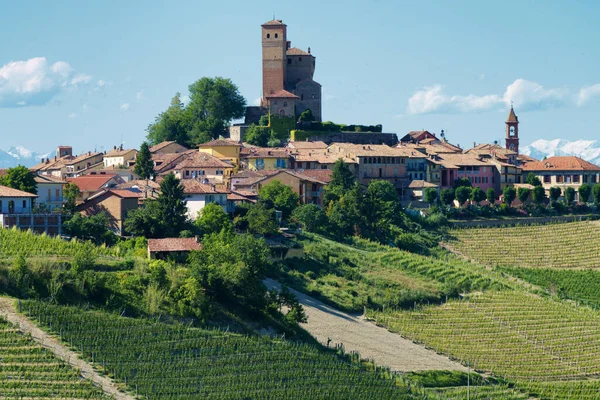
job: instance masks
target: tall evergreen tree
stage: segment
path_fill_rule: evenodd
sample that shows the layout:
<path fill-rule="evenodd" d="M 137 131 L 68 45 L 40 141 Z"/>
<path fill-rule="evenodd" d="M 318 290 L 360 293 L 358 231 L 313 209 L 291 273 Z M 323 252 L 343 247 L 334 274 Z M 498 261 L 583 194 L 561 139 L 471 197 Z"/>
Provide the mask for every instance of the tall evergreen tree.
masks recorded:
<path fill-rule="evenodd" d="M 143 142 L 137 155 L 134 170 L 134 172 L 138 175 L 143 179 L 148 179 L 154 175 L 154 163 L 151 157 L 149 146 L 147 142 Z"/>
<path fill-rule="evenodd" d="M 340 158 L 335 163 L 332 172 L 330 182 L 325 189 L 324 198 L 324 204 L 329 204 L 330 201 L 337 201 L 348 191 L 353 187 L 356 181 L 354 175 L 344 161 Z"/>
<path fill-rule="evenodd" d="M 179 179 L 177 179 L 173 173 L 169 173 L 160 184 L 161 193 L 157 199 L 162 213 L 162 220 L 164 224 L 165 234 L 166 237 L 178 237 L 181 230 L 185 229 L 187 222 L 187 208 L 185 198 L 184 189 Z"/>

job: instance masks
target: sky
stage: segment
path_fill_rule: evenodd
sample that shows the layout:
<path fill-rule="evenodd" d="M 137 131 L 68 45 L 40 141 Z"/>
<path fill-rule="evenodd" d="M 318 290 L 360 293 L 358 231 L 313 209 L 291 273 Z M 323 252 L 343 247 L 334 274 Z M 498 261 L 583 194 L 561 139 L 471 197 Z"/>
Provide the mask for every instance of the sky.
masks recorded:
<path fill-rule="evenodd" d="M 294 46 L 310 50 L 316 58 L 315 80 L 323 85 L 323 119 L 345 124 L 382 124 L 385 132 L 393 132 L 401 136 L 411 130 L 426 129 L 437 134 L 443 129 L 451 142 L 467 148 L 476 143 L 502 141 L 511 100 L 519 117 L 521 144 L 528 144 L 538 139 L 600 139 L 600 24 L 600 2 L 594 0 L 565 2 L 556 0 L 534 1 L 336 1 L 176 1 L 23 1 L 4 3 L 0 19 L 0 150 L 19 145 L 37 152 L 51 152 L 59 145 L 71 145 L 76 153 L 91 150 L 106 150 L 123 142 L 125 148 L 138 147 L 145 137 L 147 126 L 166 108 L 176 91 L 186 96 L 188 85 L 205 76 L 230 78 L 251 105 L 262 95 L 260 25 L 276 16 L 288 25 L 288 38 Z"/>

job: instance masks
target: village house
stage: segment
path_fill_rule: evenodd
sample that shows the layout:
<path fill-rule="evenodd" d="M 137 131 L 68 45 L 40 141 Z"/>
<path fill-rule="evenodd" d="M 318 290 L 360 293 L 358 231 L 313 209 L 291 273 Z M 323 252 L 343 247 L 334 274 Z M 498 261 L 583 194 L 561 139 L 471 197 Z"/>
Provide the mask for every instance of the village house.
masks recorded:
<path fill-rule="evenodd" d="M 29 214 L 32 212 L 33 202 L 38 196 L 34 194 L 15 189 L 0 185 L 0 214 Z"/>
<path fill-rule="evenodd" d="M 176 177 L 183 180 L 192 179 L 197 179 L 207 183 L 217 184 L 223 187 L 227 186 L 234 169 L 234 165 L 224 161 L 215 156 L 206 153 L 193 151 L 195 152 L 186 153 L 180 162 L 174 167 L 173 171 Z"/>
<path fill-rule="evenodd" d="M 208 154 L 221 160 L 236 166 L 240 166 L 240 156 L 242 145 L 237 141 L 222 139 L 217 139 L 199 145 L 199 152 Z"/>
<path fill-rule="evenodd" d="M 335 153 L 327 148 L 325 149 L 306 149 L 296 149 L 291 154 L 290 169 L 297 170 L 327 169 L 331 170 L 338 159 L 342 159 L 353 173 L 357 176 L 358 164 L 355 160 L 338 153 Z"/>
<path fill-rule="evenodd" d="M 113 187 L 124 182 L 117 174 L 103 174 L 101 175 L 86 175 L 73 178 L 67 178 L 67 182 L 75 184 L 80 189 L 80 195 L 77 200 L 78 202 L 82 202 L 86 200 L 91 196 L 102 189 L 112 188 Z"/>
<path fill-rule="evenodd" d="M 485 191 L 490 188 L 496 188 L 496 167 L 488 162 L 484 161 L 482 157 L 471 154 L 449 154 L 440 154 L 436 156 L 435 161 L 441 164 L 441 171 L 440 188 L 443 189 L 453 187 L 455 181 L 464 178 L 468 179 L 473 187 L 479 187 Z"/>
<path fill-rule="evenodd" d="M 64 202 L 63 193 L 63 188 L 66 184 L 66 182 L 60 179 L 51 176 L 37 175 L 34 178 L 37 185 L 37 189 L 38 197 L 36 201 L 36 205 L 42 205 L 50 211 L 58 210 L 62 210 Z"/>
<path fill-rule="evenodd" d="M 227 197 L 230 191 L 222 188 L 218 188 L 215 184 L 209 184 L 203 183 L 195 179 L 185 179 L 181 181 L 186 199 L 187 215 L 191 220 L 195 220 L 197 217 L 199 212 L 209 203 L 215 203 L 221 206 L 225 212 L 229 213 L 234 211 L 227 199 Z"/>
<path fill-rule="evenodd" d="M 197 238 L 164 238 L 160 239 L 148 239 L 148 243 L 147 247 L 148 251 L 148 258 L 153 259 L 160 259 L 173 258 L 183 260 L 185 260 L 191 251 L 198 251 L 202 249 L 202 245 Z"/>
<path fill-rule="evenodd" d="M 117 235 L 122 236 L 126 235 L 123 224 L 129 212 L 138 208 L 139 204 L 139 200 L 142 195 L 140 192 L 124 189 L 102 189 L 89 197 L 82 203 L 77 206 L 76 210 L 85 216 L 89 216 L 94 215 L 100 212 L 105 212 L 109 219 L 109 229 Z"/>
<path fill-rule="evenodd" d="M 554 156 L 541 161 L 535 161 L 526 163 L 523 167 L 523 171 L 524 175 L 532 173 L 539 178 L 547 192 L 552 187 L 560 187 L 563 193 L 566 188 L 571 187 L 577 191 L 582 184 L 588 184 L 592 186 L 600 181 L 600 167 L 575 156 Z M 590 199 L 580 199 L 580 201 L 586 201 Z"/>
<path fill-rule="evenodd" d="M 172 154 L 183 153 L 189 150 L 185 147 L 179 144 L 174 141 L 164 141 L 149 148 L 151 154 L 154 155 Z"/>
<path fill-rule="evenodd" d="M 289 141 L 286 147 L 297 150 L 318 150 L 316 149 L 323 150 L 329 146 L 325 142 L 321 141 L 311 141 L 305 140 L 307 141 Z"/>
<path fill-rule="evenodd" d="M 133 149 L 125 149 L 125 151 L 122 147 L 117 147 L 115 146 L 112 150 L 105 154 L 103 158 L 104 168 L 115 168 L 124 169 L 128 167 L 130 161 L 135 161 L 137 154 L 137 150 Z"/>
<path fill-rule="evenodd" d="M 253 170 L 262 170 L 285 169 L 290 167 L 290 150 L 285 148 L 270 148 L 253 147 L 249 148 L 243 148 L 240 155 L 242 168 Z"/>
<path fill-rule="evenodd" d="M 71 146 L 58 146 L 56 156 L 52 159 L 47 158 L 37 165 L 29 169 L 33 172 L 39 175 L 53 176 L 57 178 L 75 177 L 83 175 L 93 168 L 103 163 L 103 153 L 97 152 L 88 152 L 78 156 L 73 156 Z"/>

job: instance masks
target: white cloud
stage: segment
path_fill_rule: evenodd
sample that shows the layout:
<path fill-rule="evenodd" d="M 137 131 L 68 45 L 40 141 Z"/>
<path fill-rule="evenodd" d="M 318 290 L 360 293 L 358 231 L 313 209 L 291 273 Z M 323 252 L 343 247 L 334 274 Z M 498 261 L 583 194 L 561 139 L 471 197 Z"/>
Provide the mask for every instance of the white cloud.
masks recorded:
<path fill-rule="evenodd" d="M 130 106 L 130 104 L 128 103 L 123 103 L 122 105 L 121 103 L 120 110 L 124 112 L 125 112 L 129 110 Z"/>
<path fill-rule="evenodd" d="M 521 79 L 517 79 L 507 87 L 503 94 L 489 94 L 480 96 L 472 94 L 466 95 L 450 95 L 445 93 L 443 85 L 438 84 L 426 87 L 417 91 L 408 99 L 407 114 L 456 113 L 461 113 L 485 111 L 496 109 L 502 109 L 510 106 L 511 102 L 521 111 L 529 111 L 561 106 L 566 104 L 568 97 L 568 91 L 561 89 L 546 89 L 538 83 Z"/>
<path fill-rule="evenodd" d="M 577 106 L 582 106 L 589 102 L 593 97 L 600 96 L 600 84 L 593 85 L 581 88 L 578 94 L 577 101 Z"/>
<path fill-rule="evenodd" d="M 136 93 L 136 99 L 139 101 L 143 100 L 145 98 L 144 95 L 144 91 L 142 90 Z"/>
<path fill-rule="evenodd" d="M 77 113 L 73 113 L 75 112 L 71 113 L 68 116 L 69 119 L 75 119 L 77 117 Z"/>
<path fill-rule="evenodd" d="M 73 69 L 66 61 L 59 61 L 50 65 L 44 56 L 22 61 L 14 61 L 0 67 L 0 107 L 32 106 L 45 104 L 63 90 L 76 87 L 89 81 L 91 77 L 84 74 L 75 74 Z"/>

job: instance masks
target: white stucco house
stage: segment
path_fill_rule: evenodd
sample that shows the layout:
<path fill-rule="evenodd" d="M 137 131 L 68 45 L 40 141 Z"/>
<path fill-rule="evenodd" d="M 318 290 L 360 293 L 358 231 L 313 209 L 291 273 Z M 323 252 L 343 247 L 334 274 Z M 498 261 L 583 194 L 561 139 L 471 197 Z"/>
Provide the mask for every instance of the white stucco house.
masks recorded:
<path fill-rule="evenodd" d="M 36 205 L 45 205 L 49 211 L 60 210 L 63 208 L 64 201 L 63 192 L 63 187 L 68 183 L 63 180 L 50 176 L 35 175 L 35 180 L 37 184 L 37 189 L 38 197 L 36 201 Z"/>
<path fill-rule="evenodd" d="M 30 214 L 32 210 L 33 200 L 38 197 L 37 195 L 0 185 L 0 214 Z"/>
<path fill-rule="evenodd" d="M 223 208 L 225 212 L 228 212 L 228 206 L 227 195 L 231 192 L 225 189 L 218 189 L 215 185 L 202 183 L 194 179 L 185 179 L 181 181 L 184 188 L 184 192 L 186 196 L 187 214 L 191 220 L 195 220 L 198 216 L 198 212 L 202 210 L 207 203 L 217 203 Z"/>
<path fill-rule="evenodd" d="M 104 155 L 103 162 L 105 168 L 112 167 L 118 168 L 120 166 L 127 166 L 129 161 L 134 161 L 137 155 L 137 150 L 133 149 L 125 149 L 115 147 L 114 149 Z"/>

